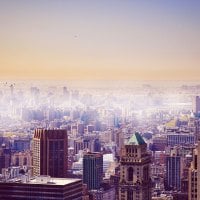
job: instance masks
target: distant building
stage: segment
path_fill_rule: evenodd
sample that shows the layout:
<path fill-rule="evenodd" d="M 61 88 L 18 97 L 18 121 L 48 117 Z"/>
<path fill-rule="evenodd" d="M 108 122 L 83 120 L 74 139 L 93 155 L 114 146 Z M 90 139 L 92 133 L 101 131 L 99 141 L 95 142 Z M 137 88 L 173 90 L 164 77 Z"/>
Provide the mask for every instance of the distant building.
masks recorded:
<path fill-rule="evenodd" d="M 84 124 L 83 123 L 79 123 L 78 122 L 77 127 L 78 134 L 83 135 L 84 133 Z"/>
<path fill-rule="evenodd" d="M 16 151 L 21 151 L 30 150 L 30 144 L 31 140 L 29 139 L 15 139 L 13 143 L 13 148 L 12 149 Z"/>
<path fill-rule="evenodd" d="M 92 151 L 95 152 L 100 152 L 101 150 L 101 144 L 99 139 L 97 138 L 93 140 L 92 143 L 92 147 L 93 147 Z"/>
<path fill-rule="evenodd" d="M 90 196 L 90 199 L 95 200 L 116 200 L 115 188 L 112 186 L 107 187 L 101 186 L 103 187 L 99 190 L 92 190 L 89 192 Z"/>
<path fill-rule="evenodd" d="M 172 146 L 172 147 L 176 145 L 186 145 L 195 144 L 195 135 L 190 133 L 186 134 L 187 133 L 179 133 L 175 134 L 168 134 L 167 137 L 167 144 L 168 146 Z"/>
<path fill-rule="evenodd" d="M 92 133 L 95 129 L 94 125 L 87 125 L 87 133 Z"/>
<path fill-rule="evenodd" d="M 165 151 L 154 151 L 152 157 L 153 164 L 154 163 L 156 163 L 160 165 L 165 165 L 166 163 L 166 155 Z"/>
<path fill-rule="evenodd" d="M 151 175 L 156 177 L 163 176 L 163 175 L 165 171 L 165 165 L 158 163 L 156 164 L 152 164 L 151 167 Z"/>
<path fill-rule="evenodd" d="M 70 96 L 70 93 L 67 87 L 63 87 L 63 95 L 66 100 L 69 100 Z"/>
<path fill-rule="evenodd" d="M 97 138 L 87 137 L 89 138 L 81 139 L 83 138 L 79 138 L 75 140 L 74 141 L 74 148 L 75 154 L 78 154 L 80 150 L 88 149 L 92 152 L 100 152 L 101 150 L 101 144 L 99 139 Z"/>
<path fill-rule="evenodd" d="M 67 176 L 67 172 L 68 166 L 67 164 L 68 148 L 67 131 L 62 129 L 49 130 L 47 129 L 36 129 L 34 134 L 33 143 L 33 174 L 34 176 L 45 175 L 49 175 L 53 177 L 56 177 L 63 178 Z"/>
<path fill-rule="evenodd" d="M 83 139 L 79 138 L 74 141 L 74 146 L 75 154 L 78 154 L 80 150 L 89 149 L 91 152 L 92 148 L 92 144 L 90 139 Z"/>
<path fill-rule="evenodd" d="M 167 138 L 164 136 L 156 136 L 158 137 L 154 137 L 152 140 L 152 145 L 151 150 L 154 151 L 164 151 L 167 145 Z"/>
<path fill-rule="evenodd" d="M 100 153 L 92 153 L 88 152 L 90 153 L 86 153 L 83 158 L 83 183 L 87 184 L 89 190 L 93 190 L 100 189 L 100 186 L 102 182 L 103 178 L 103 155 Z"/>
<path fill-rule="evenodd" d="M 198 96 L 196 96 L 193 101 L 193 111 L 197 117 L 198 115 L 199 117 L 200 111 L 200 97 Z"/>
<path fill-rule="evenodd" d="M 194 124 L 194 129 L 195 141 L 197 144 L 198 140 L 200 140 L 200 119 L 195 119 Z"/>
<path fill-rule="evenodd" d="M 124 134 L 122 130 L 123 129 L 118 129 L 120 130 L 115 130 L 114 133 L 114 141 L 116 144 L 116 149 L 117 147 L 116 152 L 118 156 L 119 154 L 121 149 L 124 143 Z"/>
<path fill-rule="evenodd" d="M 147 145 L 139 133 L 136 133 L 132 135 L 127 144 L 122 148 L 122 154 L 120 160 L 120 173 L 119 194 L 119 200 L 135 200 L 133 199 L 142 200 L 151 200 L 152 197 L 151 190 L 150 168 L 151 158 L 150 154 L 148 154 L 147 149 Z"/>
<path fill-rule="evenodd" d="M 11 162 L 11 149 L 7 148 L 6 148 L 3 144 L 1 149 L 0 147 L 0 173 L 1 173 L 3 168 L 8 168 L 10 166 Z"/>
<path fill-rule="evenodd" d="M 48 199 L 55 200 L 82 200 L 82 182 L 80 179 L 58 178 L 52 178 L 48 176 L 40 176 L 33 179 L 28 180 L 24 178 L 26 177 L 22 177 L 21 181 L 13 181 L 15 180 L 8 182 L 0 182 L 0 199 L 3 200 L 28 200 L 26 199 L 36 200 L 40 199 L 41 200 L 50 200 Z"/>
<path fill-rule="evenodd" d="M 23 166 L 32 167 L 33 163 L 32 162 L 32 152 L 30 151 L 25 151 L 21 152 L 17 152 L 12 154 L 11 158 L 11 162 L 13 166 L 21 166 L 21 167 Z"/>
<path fill-rule="evenodd" d="M 0 148 L 3 144 L 3 146 L 6 146 L 6 148 L 11 148 L 11 142 L 9 137 L 0 136 Z"/>

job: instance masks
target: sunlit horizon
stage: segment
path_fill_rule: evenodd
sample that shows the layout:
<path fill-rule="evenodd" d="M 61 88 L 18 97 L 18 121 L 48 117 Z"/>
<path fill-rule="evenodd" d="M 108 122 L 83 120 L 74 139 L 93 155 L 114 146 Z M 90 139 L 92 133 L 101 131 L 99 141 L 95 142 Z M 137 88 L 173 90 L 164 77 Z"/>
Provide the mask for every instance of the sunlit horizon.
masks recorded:
<path fill-rule="evenodd" d="M 38 79 L 61 80 L 162 80 L 199 80 L 200 68 L 200 46 L 199 41 L 200 29 L 199 22 L 200 14 L 198 9 L 200 4 L 199 1 L 144 1 L 140 2 L 126 1 L 81 1 L 77 2 L 73 1 L 0 1 L 0 21 L 1 25 L 0 40 L 1 45 L 0 50 L 1 55 L 0 62 L 0 79 Z"/>

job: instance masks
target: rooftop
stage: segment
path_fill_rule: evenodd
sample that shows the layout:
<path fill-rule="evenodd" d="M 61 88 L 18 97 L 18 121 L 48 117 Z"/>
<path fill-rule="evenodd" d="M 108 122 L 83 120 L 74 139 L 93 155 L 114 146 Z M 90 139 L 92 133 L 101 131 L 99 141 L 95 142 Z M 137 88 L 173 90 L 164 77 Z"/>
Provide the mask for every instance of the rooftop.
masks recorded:
<path fill-rule="evenodd" d="M 128 143 L 128 145 L 141 145 L 146 144 L 144 140 L 141 135 L 137 132 L 135 132 L 129 140 Z"/>
<path fill-rule="evenodd" d="M 34 178 L 30 178 L 28 181 L 28 177 L 25 175 L 23 175 L 23 176 L 11 179 L 10 179 L 6 182 L 10 183 L 14 183 L 29 184 L 35 184 L 52 185 L 56 185 L 63 186 L 69 184 L 74 183 L 78 181 L 81 181 L 81 179 L 69 178 L 56 178 L 44 175 L 39 176 Z"/>
<path fill-rule="evenodd" d="M 42 176 L 38 176 L 40 177 L 36 177 L 35 179 L 29 180 L 31 181 L 27 183 L 32 184 L 45 184 L 49 185 L 47 184 L 61 185 L 65 185 L 76 182 L 81 180 L 82 179 L 66 178 L 55 178 Z"/>

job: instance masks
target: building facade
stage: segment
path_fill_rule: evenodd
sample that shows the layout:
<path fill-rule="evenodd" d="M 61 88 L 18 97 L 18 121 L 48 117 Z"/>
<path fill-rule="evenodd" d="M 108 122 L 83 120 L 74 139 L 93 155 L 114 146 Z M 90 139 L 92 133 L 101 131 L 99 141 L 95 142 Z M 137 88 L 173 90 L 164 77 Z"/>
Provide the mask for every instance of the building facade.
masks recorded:
<path fill-rule="evenodd" d="M 180 191 L 181 189 L 181 157 L 177 155 L 173 155 L 171 156 L 167 156 L 166 159 L 166 190 L 175 190 Z"/>
<path fill-rule="evenodd" d="M 13 166 L 21 166 L 21 167 L 23 166 L 32 167 L 32 152 L 29 150 L 26 151 L 13 153 L 11 157 L 11 162 Z"/>
<path fill-rule="evenodd" d="M 196 148 L 193 153 L 193 160 L 189 169 L 188 176 L 188 200 L 198 200 L 197 197 L 197 184 L 198 186 L 197 181 L 197 160 L 198 152 Z"/>
<path fill-rule="evenodd" d="M 89 190 L 96 190 L 100 189 L 101 184 L 103 179 L 103 155 L 100 153 L 93 153 L 89 152 L 85 154 L 83 158 L 83 183 L 86 184 L 87 184 Z"/>
<path fill-rule="evenodd" d="M 186 133 L 181 133 L 177 134 L 168 134 L 167 137 L 167 144 L 168 146 L 172 146 L 172 147 L 176 145 L 186 145 L 195 144 L 195 136 L 192 132 L 192 134 L 190 133 L 184 134 Z"/>
<path fill-rule="evenodd" d="M 193 101 L 193 111 L 197 117 L 198 115 L 199 117 L 200 111 L 200 97 L 198 96 L 196 96 Z"/>
<path fill-rule="evenodd" d="M 45 175 L 49 175 L 53 177 L 58 177 L 62 178 L 67 177 L 67 164 L 68 148 L 67 131 L 62 129 L 49 130 L 47 129 L 36 129 L 34 134 L 33 143 L 33 174 L 34 176 Z"/>
<path fill-rule="evenodd" d="M 82 180 L 78 179 L 58 178 L 51 178 L 47 176 L 40 176 L 30 180 L 14 182 L 15 181 L 9 182 L 0 182 L 0 199 L 3 200 L 29 200 L 27 199 L 36 200 L 50 200 L 48 199 L 55 200 L 82 200 Z"/>
<path fill-rule="evenodd" d="M 152 198 L 151 189 L 150 168 L 151 158 L 150 154 L 148 154 L 147 149 L 147 145 L 139 133 L 135 133 L 129 140 L 128 142 L 122 149 L 120 161 L 120 172 L 119 195 L 119 200 L 149 200 Z"/>
<path fill-rule="evenodd" d="M 31 143 L 31 139 L 16 139 L 13 141 L 13 145 L 12 149 L 16 151 L 21 151 L 30 150 Z"/>
<path fill-rule="evenodd" d="M 4 168 L 8 168 L 10 166 L 11 160 L 11 149 L 7 148 L 4 146 L 3 145 L 1 149 L 0 147 L 0 174 L 2 173 L 2 169 Z"/>

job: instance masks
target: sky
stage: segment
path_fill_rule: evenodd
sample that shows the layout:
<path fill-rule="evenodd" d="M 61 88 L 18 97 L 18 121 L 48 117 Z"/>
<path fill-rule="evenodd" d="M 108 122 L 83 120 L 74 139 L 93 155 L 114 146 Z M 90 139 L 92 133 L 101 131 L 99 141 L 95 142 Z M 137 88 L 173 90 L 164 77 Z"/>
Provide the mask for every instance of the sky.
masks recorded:
<path fill-rule="evenodd" d="M 43 0 L 0 0 L 0 79 L 38 79 L 73 80 L 200 80 L 200 0 L 144 0 L 142 1 L 130 0 Z"/>

